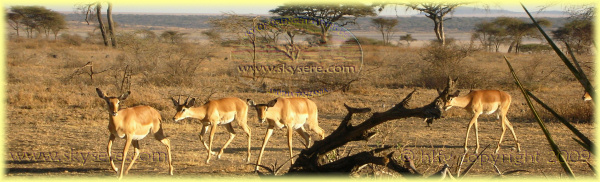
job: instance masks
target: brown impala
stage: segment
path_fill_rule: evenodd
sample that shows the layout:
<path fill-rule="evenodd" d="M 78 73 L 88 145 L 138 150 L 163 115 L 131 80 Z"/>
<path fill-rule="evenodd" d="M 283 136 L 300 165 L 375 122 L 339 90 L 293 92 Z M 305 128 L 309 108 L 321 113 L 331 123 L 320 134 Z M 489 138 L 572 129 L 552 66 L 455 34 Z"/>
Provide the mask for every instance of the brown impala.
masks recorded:
<path fill-rule="evenodd" d="M 168 154 L 169 175 L 173 175 L 173 167 L 171 163 L 170 140 L 166 138 L 161 124 L 162 118 L 158 111 L 149 106 L 139 106 L 118 110 L 119 108 L 120 101 L 125 100 L 131 92 L 128 92 L 118 97 L 111 97 L 107 96 L 98 88 L 96 88 L 98 96 L 106 101 L 108 107 L 109 119 L 108 129 L 110 133 L 107 150 L 111 166 L 114 171 L 119 173 L 119 179 L 122 178 L 123 174 L 127 174 L 129 170 L 133 165 L 140 153 L 140 149 L 138 141 L 144 138 L 150 132 L 154 135 L 155 139 L 159 141 L 166 146 Z M 120 171 L 115 167 L 111 153 L 112 144 L 117 135 L 120 138 L 125 138 L 126 142 L 123 151 L 123 159 L 126 159 L 127 153 L 130 145 L 133 144 L 135 154 L 127 169 L 123 171 L 126 160 L 123 160 Z"/>
<path fill-rule="evenodd" d="M 592 98 L 588 92 L 587 93 L 586 91 L 582 97 L 583 101 L 592 101 Z"/>
<path fill-rule="evenodd" d="M 238 98 L 224 98 L 216 100 L 212 100 L 203 105 L 198 107 L 194 107 L 195 98 L 193 98 L 189 101 L 186 99 L 185 103 L 181 104 L 173 98 L 171 98 L 176 108 L 177 112 L 173 118 L 176 122 L 189 117 L 201 120 L 203 127 L 199 136 L 201 141 L 208 152 L 206 163 L 209 163 L 212 154 L 214 154 L 211 149 L 212 149 L 213 138 L 216 131 L 217 125 L 224 125 L 231 136 L 221 149 L 217 156 L 219 160 L 225 149 L 235 137 L 235 132 L 232 127 L 231 122 L 235 119 L 248 136 L 248 151 L 246 160 L 248 163 L 250 159 L 251 139 L 251 132 L 247 124 L 247 119 L 248 107 L 245 102 Z M 210 125 L 211 128 L 208 145 L 204 142 L 203 137 Z"/>
<path fill-rule="evenodd" d="M 453 94 L 443 99 L 445 103 L 444 109 L 447 110 L 454 106 L 462 108 L 474 114 L 469 124 L 467 129 L 464 147 L 466 153 L 468 149 L 467 148 L 468 137 L 471 127 L 475 124 L 476 146 L 475 153 L 478 153 L 479 148 L 477 118 L 482 114 L 489 114 L 496 113 L 499 119 L 501 116 L 502 133 L 495 152 L 497 153 L 499 149 L 507 127 L 509 128 L 514 138 L 518 150 L 520 153 L 520 145 L 518 141 L 512 125 L 507 118 L 506 115 L 509 109 L 511 102 L 511 96 L 505 92 L 497 90 L 471 90 L 467 95 L 459 96 L 459 91 L 457 91 Z M 452 89 L 456 82 L 456 78 L 454 81 L 449 79 L 448 87 Z"/>
<path fill-rule="evenodd" d="M 259 122 L 263 123 L 264 121 L 268 121 L 268 128 L 260 151 L 255 170 L 258 170 L 264 150 L 269 139 L 272 134 L 275 127 L 280 128 L 287 128 L 287 133 L 289 152 L 290 159 L 292 156 L 292 135 L 294 130 L 304 138 L 305 142 L 305 147 L 309 147 L 311 139 L 309 134 L 305 131 L 304 126 L 307 125 L 309 129 L 313 130 L 320 135 L 322 140 L 324 137 L 324 130 L 318 126 L 318 113 L 316 104 L 311 100 L 304 98 L 277 98 L 265 104 L 255 104 L 253 100 L 248 99 L 248 104 L 256 109 Z"/>

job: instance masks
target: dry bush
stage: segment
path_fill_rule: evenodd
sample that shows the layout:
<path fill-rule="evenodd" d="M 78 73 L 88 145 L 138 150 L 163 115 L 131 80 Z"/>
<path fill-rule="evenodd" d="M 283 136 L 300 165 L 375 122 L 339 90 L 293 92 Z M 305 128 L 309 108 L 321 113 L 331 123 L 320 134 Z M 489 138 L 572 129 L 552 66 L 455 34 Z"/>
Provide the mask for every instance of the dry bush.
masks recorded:
<path fill-rule="evenodd" d="M 82 37 L 76 34 L 61 34 L 60 37 L 60 39 L 66 43 L 66 44 L 71 45 L 77 46 L 81 46 L 84 40 Z"/>
<path fill-rule="evenodd" d="M 216 48 L 204 45 L 185 43 L 169 44 L 160 42 L 156 39 L 151 39 L 139 36 L 132 33 L 130 34 L 121 34 L 120 39 L 128 43 L 122 44 L 123 51 L 117 58 L 117 68 L 123 69 L 127 67 L 131 68 L 132 75 L 140 75 L 139 84 L 151 84 L 157 86 L 198 86 L 194 84 L 198 76 L 198 71 L 202 62 L 211 57 Z M 118 78 L 119 72 L 123 75 L 124 69 L 112 74 L 114 78 Z"/>
<path fill-rule="evenodd" d="M 360 85 L 366 84 L 371 85 L 377 88 L 399 88 L 417 86 L 421 86 L 415 83 L 422 74 L 420 68 L 425 67 L 426 63 L 417 56 L 414 55 L 422 50 L 415 48 L 394 47 L 374 46 L 365 46 L 364 49 L 365 54 L 364 59 L 365 66 L 363 69 L 366 80 L 362 83 Z"/>
<path fill-rule="evenodd" d="M 449 43 L 445 45 L 442 45 L 438 43 L 432 43 L 423 49 L 420 55 L 422 60 L 428 63 L 428 66 L 422 68 L 422 76 L 419 80 L 423 87 L 430 88 L 442 88 L 446 83 L 444 78 L 453 77 L 453 78 L 460 77 L 467 77 L 469 69 L 466 64 L 464 64 L 463 60 L 473 52 L 469 47 Z"/>

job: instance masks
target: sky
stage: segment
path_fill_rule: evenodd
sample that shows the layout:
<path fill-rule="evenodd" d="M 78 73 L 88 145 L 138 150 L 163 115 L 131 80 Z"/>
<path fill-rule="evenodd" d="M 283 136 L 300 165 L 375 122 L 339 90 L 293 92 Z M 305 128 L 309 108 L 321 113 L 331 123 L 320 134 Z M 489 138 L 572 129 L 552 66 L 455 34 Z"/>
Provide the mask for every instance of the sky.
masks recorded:
<path fill-rule="evenodd" d="M 229 0 L 209 1 L 172 0 L 168 1 L 148 1 L 122 0 L 120 1 L 113 1 L 113 13 L 155 13 L 178 14 L 219 14 L 223 13 L 250 14 L 255 14 L 259 15 L 268 14 L 268 11 L 286 2 L 291 2 L 288 0 L 268 1 L 264 0 L 242 1 Z M 96 0 L 61 0 L 55 1 L 33 0 L 3 0 L 2 5 L 6 8 L 17 5 L 42 5 L 51 10 L 62 12 L 73 12 L 75 4 L 89 3 Z M 522 11 L 518 1 L 513 0 L 497 1 L 485 0 L 487 1 L 476 1 L 475 6 L 481 7 L 485 4 L 490 5 L 492 9 L 501 9 L 513 11 Z M 418 14 L 414 11 L 406 11 L 401 7 L 396 11 L 392 8 L 385 9 L 380 15 L 395 15 L 404 16 Z M 538 7 L 550 1 L 538 1 L 534 0 L 524 3 L 530 11 L 536 11 Z M 559 2 L 547 10 L 561 10 L 562 8 Z M 595 1 L 576 0 L 568 2 L 593 2 Z M 324 1 L 304 0 L 303 2 L 322 2 Z M 361 1 L 365 4 L 369 4 L 374 1 Z"/>

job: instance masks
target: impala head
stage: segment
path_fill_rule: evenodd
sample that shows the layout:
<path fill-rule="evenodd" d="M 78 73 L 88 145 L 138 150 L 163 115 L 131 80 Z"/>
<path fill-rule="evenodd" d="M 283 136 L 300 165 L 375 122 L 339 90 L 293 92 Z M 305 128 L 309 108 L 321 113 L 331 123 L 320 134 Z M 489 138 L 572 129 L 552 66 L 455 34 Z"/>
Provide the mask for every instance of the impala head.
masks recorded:
<path fill-rule="evenodd" d="M 125 100 L 128 96 L 130 93 L 130 91 L 128 91 L 120 96 L 118 97 L 110 97 L 105 94 L 98 88 L 96 88 L 96 91 L 99 97 L 105 100 L 107 104 L 108 108 L 109 114 L 113 116 L 117 116 L 117 115 L 119 108 L 120 101 Z"/>
<path fill-rule="evenodd" d="M 191 116 L 189 109 L 194 106 L 195 100 L 195 98 L 192 98 L 192 99 L 188 101 L 189 98 L 187 98 L 185 102 L 182 104 L 178 101 L 173 98 L 171 98 L 172 101 L 176 109 L 177 113 L 174 115 L 173 120 L 177 122 L 178 121 L 186 118 Z"/>
<path fill-rule="evenodd" d="M 276 104 L 277 100 L 278 99 L 275 99 L 271 101 L 266 104 L 255 104 L 255 102 L 250 99 L 247 99 L 248 105 L 255 108 L 257 112 L 257 116 L 260 124 L 266 121 L 266 114 L 269 108 L 274 106 Z"/>
<path fill-rule="evenodd" d="M 439 97 L 443 103 L 443 109 L 446 110 L 450 109 L 452 106 L 452 102 L 454 99 L 454 98 L 458 97 L 460 91 L 459 90 L 453 91 L 455 90 L 455 86 L 457 82 L 458 78 L 457 78 L 453 80 L 449 77 L 448 76 L 448 80 L 446 88 L 443 91 L 437 90 L 439 95 Z M 455 92 L 451 94 L 450 95 L 451 92 Z"/>
<path fill-rule="evenodd" d="M 583 101 L 592 101 L 592 98 L 588 92 L 587 93 L 586 91 L 582 97 Z"/>

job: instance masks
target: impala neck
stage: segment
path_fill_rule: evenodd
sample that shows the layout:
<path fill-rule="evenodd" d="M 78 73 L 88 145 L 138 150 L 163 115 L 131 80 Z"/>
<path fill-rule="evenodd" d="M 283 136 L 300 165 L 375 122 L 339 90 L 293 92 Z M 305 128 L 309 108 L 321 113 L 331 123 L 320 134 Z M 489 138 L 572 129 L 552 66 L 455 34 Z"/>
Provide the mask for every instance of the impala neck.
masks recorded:
<path fill-rule="evenodd" d="M 276 105 L 276 106 L 268 108 L 266 115 L 266 119 L 277 120 L 279 120 L 281 116 L 281 108 Z"/>
<path fill-rule="evenodd" d="M 122 113 L 121 112 L 117 112 L 117 116 L 113 116 L 113 115 L 109 113 L 108 116 L 109 114 L 109 125 L 120 126 L 120 123 L 115 122 L 117 121 L 121 121 L 122 116 L 121 115 Z"/>
<path fill-rule="evenodd" d="M 203 119 L 206 117 L 207 109 L 207 108 L 204 104 L 203 106 L 197 107 L 192 107 L 188 109 L 189 115 L 190 117 L 202 120 Z"/>
<path fill-rule="evenodd" d="M 462 96 L 456 97 L 452 100 L 451 105 L 457 107 L 463 108 L 467 107 L 470 103 L 472 99 L 471 99 L 470 95 L 464 95 L 466 96 Z"/>

